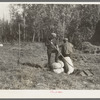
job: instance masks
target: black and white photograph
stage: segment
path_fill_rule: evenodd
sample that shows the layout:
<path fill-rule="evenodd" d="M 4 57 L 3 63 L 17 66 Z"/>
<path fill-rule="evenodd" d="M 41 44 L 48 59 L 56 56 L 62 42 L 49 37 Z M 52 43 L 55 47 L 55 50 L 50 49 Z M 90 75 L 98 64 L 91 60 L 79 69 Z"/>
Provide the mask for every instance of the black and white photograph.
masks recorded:
<path fill-rule="evenodd" d="M 44 3 L 0 3 L 0 90 L 52 90 L 51 93 L 61 93 L 60 89 L 61 90 L 100 90 L 100 7 L 99 3 L 97 4 L 77 4 L 63 3 L 59 4 L 55 3 L 48 4 Z M 58 91 L 52 91 L 56 89 Z"/>

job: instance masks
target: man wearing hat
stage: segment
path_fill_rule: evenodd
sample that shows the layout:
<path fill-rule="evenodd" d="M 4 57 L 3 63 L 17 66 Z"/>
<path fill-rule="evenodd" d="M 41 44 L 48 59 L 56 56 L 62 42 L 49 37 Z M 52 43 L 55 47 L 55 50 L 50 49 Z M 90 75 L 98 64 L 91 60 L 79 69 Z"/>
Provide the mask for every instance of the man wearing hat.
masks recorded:
<path fill-rule="evenodd" d="M 63 58 L 61 55 L 60 58 L 64 63 L 64 71 L 69 74 L 73 72 L 74 68 L 73 67 L 73 63 L 70 57 L 71 52 L 72 54 L 72 49 L 71 51 L 72 47 L 71 43 L 68 42 L 68 38 L 64 38 L 63 40 L 63 44 L 61 45 L 60 45 L 62 56 L 63 54 Z"/>
<path fill-rule="evenodd" d="M 58 47 L 58 43 L 59 41 L 56 33 L 51 33 L 51 34 L 47 41 L 46 40 L 47 51 L 48 61 L 48 65 L 50 68 L 50 70 L 52 70 L 51 61 L 51 54 L 54 53 L 55 53 L 55 62 L 57 62 L 58 58 L 58 50 L 57 52 Z M 56 47 L 56 48 L 55 49 L 55 47 Z"/>
<path fill-rule="evenodd" d="M 69 47 L 68 38 L 64 38 L 63 40 L 63 44 L 61 46 L 61 52 L 64 57 L 69 56 L 70 56 L 69 51 Z"/>

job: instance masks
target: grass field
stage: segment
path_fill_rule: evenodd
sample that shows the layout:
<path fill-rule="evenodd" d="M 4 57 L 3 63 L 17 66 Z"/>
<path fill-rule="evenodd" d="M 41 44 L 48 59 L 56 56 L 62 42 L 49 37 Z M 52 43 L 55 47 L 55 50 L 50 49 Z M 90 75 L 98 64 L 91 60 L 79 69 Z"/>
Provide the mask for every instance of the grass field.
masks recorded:
<path fill-rule="evenodd" d="M 23 89 L 30 89 L 34 90 L 43 89 L 47 90 L 51 89 L 76 90 L 84 90 L 82 89 L 89 90 L 94 89 L 99 90 L 100 88 L 100 55 L 89 54 L 85 54 L 77 52 L 74 53 L 72 58 L 76 69 L 84 70 L 87 69 L 91 69 L 93 75 L 88 76 L 80 75 L 81 74 L 75 75 L 77 74 L 68 75 L 65 73 L 57 74 L 48 70 L 48 67 L 46 67 L 47 61 L 46 48 L 44 44 L 42 43 L 21 43 L 20 54 L 21 54 L 20 58 L 20 62 L 19 66 L 17 63 L 18 59 L 18 44 L 10 45 L 12 44 L 4 44 L 4 46 L 2 47 L 0 47 L 0 89 Z"/>

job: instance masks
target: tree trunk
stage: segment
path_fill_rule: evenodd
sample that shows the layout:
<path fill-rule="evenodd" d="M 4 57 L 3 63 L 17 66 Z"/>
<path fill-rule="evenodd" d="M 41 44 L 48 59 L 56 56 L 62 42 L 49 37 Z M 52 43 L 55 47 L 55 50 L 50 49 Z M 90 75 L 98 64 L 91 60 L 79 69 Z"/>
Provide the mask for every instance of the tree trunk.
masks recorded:
<path fill-rule="evenodd" d="M 24 27 L 24 29 L 24 42 L 26 38 L 25 29 Z"/>
<path fill-rule="evenodd" d="M 25 26 L 25 15 L 24 17 L 24 42 L 26 37 Z"/>
<path fill-rule="evenodd" d="M 43 38 L 43 32 L 41 37 L 42 41 L 44 41 Z"/>
<path fill-rule="evenodd" d="M 33 32 L 33 37 L 32 42 L 34 42 L 35 38 L 35 32 Z"/>
<path fill-rule="evenodd" d="M 74 33 L 73 33 L 70 41 L 72 44 L 72 42 L 74 38 Z"/>
<path fill-rule="evenodd" d="M 65 21 L 63 21 L 63 27 L 62 25 L 63 30 L 62 28 L 63 34 L 63 39 L 65 36 L 65 32 L 66 28 Z"/>
<path fill-rule="evenodd" d="M 38 33 L 38 42 L 40 42 L 40 30 Z"/>

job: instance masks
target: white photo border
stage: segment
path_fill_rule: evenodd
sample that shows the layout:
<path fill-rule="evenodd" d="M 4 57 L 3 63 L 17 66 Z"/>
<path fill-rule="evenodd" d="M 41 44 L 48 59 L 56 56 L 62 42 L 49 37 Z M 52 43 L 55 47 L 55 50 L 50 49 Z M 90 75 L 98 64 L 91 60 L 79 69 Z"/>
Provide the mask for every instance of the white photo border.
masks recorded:
<path fill-rule="evenodd" d="M 24 99 L 22 98 L 55 98 L 53 99 L 60 98 L 58 99 L 62 98 L 66 98 L 68 99 L 68 98 L 72 99 L 77 98 L 88 98 L 86 99 L 91 98 L 100 98 L 100 90 L 0 90 L 0 98 L 3 98 L 1 99 L 5 98 L 6 99 L 13 98 L 17 99 L 20 98 Z M 29 3 L 34 4 L 100 4 L 100 2 L 77 2 L 77 0 L 74 1 L 76 2 L 58 2 L 60 1 L 56 2 L 25 2 L 29 0 L 27 0 L 24 2 L 17 2 L 17 0 L 13 2 L 8 1 L 10 2 L 0 2 L 0 4 L 31 4 Z M 57 91 L 61 91 L 61 93 L 57 93 Z M 96 0 L 98 1 L 100 0 Z"/>

